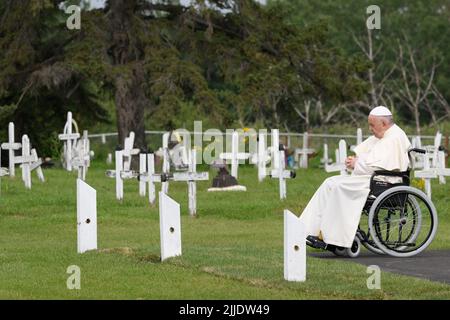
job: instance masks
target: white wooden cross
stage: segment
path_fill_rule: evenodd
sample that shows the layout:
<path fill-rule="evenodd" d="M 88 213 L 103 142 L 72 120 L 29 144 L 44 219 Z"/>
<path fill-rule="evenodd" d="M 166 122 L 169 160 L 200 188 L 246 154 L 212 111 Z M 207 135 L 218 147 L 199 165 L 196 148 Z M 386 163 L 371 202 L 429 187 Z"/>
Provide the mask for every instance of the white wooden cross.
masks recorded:
<path fill-rule="evenodd" d="M 284 279 L 288 281 L 300 281 L 302 282 L 306 280 L 306 237 L 304 225 L 298 217 L 289 210 L 284 210 Z"/>
<path fill-rule="evenodd" d="M 22 135 L 22 155 L 14 158 L 14 163 L 20 163 L 22 170 L 22 179 L 24 182 L 26 188 L 31 189 L 31 174 L 32 170 L 36 169 L 38 176 L 41 181 L 44 181 L 44 178 L 42 170 L 40 166 L 42 164 L 42 160 L 37 157 L 36 149 L 31 149 L 29 139 L 27 135 Z"/>
<path fill-rule="evenodd" d="M 64 141 L 64 149 L 65 167 L 67 171 L 72 171 L 72 154 L 73 154 L 77 139 L 81 138 L 80 137 L 77 124 L 72 117 L 72 113 L 69 111 L 67 114 L 67 120 L 62 134 L 59 134 L 58 136 L 60 140 Z M 72 125 L 75 129 L 75 132 L 72 131 Z"/>
<path fill-rule="evenodd" d="M 280 198 L 281 200 L 285 199 L 287 195 L 286 180 L 287 179 L 291 178 L 295 178 L 295 172 L 289 170 L 285 170 L 285 154 L 284 150 L 278 150 L 279 156 L 278 155 L 279 162 L 278 169 L 272 169 L 271 172 L 271 177 L 274 178 L 278 178 L 279 182 L 279 192 Z"/>
<path fill-rule="evenodd" d="M 235 130 L 232 134 L 232 144 L 231 153 L 222 153 L 219 157 L 224 160 L 231 160 L 231 175 L 237 179 L 238 177 L 238 171 L 239 161 L 242 160 L 248 159 L 251 155 L 248 153 L 242 152 L 244 153 L 239 153 L 239 132 Z"/>
<path fill-rule="evenodd" d="M 339 148 L 336 152 L 336 162 L 330 165 L 326 163 L 325 164 L 325 168 L 326 172 L 331 172 L 340 171 L 340 174 L 343 175 L 347 174 L 345 163 L 345 159 L 347 158 L 347 148 L 345 140 L 341 139 L 339 142 Z"/>
<path fill-rule="evenodd" d="M 14 129 L 14 123 L 10 122 L 8 126 L 8 143 L 2 143 L 1 145 L 1 149 L 5 150 L 9 150 L 9 174 L 10 178 L 15 176 L 15 150 L 19 150 L 21 147 L 21 143 L 18 143 L 14 142 L 15 138 Z"/>
<path fill-rule="evenodd" d="M 71 160 L 71 166 L 78 169 L 78 178 L 84 181 L 86 178 L 87 171 L 90 165 L 90 158 L 94 151 L 90 151 L 90 143 L 88 137 L 88 131 L 84 129 L 83 134 L 83 138 L 78 140 L 76 144 L 76 149 L 75 147 L 73 157 Z"/>
<path fill-rule="evenodd" d="M 133 131 L 129 132 L 129 137 L 126 137 L 124 143 L 124 147 L 122 157 L 123 155 L 123 170 L 125 171 L 129 171 L 131 166 L 131 164 L 132 156 L 135 155 L 139 154 L 140 150 L 141 149 L 135 148 L 133 148 L 134 145 L 135 135 Z"/>
<path fill-rule="evenodd" d="M 308 132 L 303 133 L 303 148 L 301 149 L 297 148 L 295 149 L 294 158 L 297 159 L 300 154 L 300 159 L 298 160 L 300 169 L 301 168 L 308 168 L 308 156 L 309 154 L 313 154 L 315 151 L 315 149 L 309 148 L 308 145 Z"/>

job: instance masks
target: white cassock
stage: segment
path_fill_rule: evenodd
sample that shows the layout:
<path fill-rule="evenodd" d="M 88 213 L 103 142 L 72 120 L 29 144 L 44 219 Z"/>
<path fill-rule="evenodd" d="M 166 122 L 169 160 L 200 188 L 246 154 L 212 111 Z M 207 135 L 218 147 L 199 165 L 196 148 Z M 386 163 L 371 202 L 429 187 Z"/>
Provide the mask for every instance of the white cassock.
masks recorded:
<path fill-rule="evenodd" d="M 381 140 L 372 135 L 354 149 L 358 159 L 351 175 L 335 176 L 326 179 L 315 193 L 304 210 L 300 218 L 305 226 L 306 235 L 317 236 L 321 235 L 325 243 L 348 248 L 352 245 L 357 229 L 362 211 L 370 190 L 370 177 L 375 170 L 406 171 L 409 163 L 408 150 L 411 144 L 403 130 L 394 124 L 385 133 Z"/>

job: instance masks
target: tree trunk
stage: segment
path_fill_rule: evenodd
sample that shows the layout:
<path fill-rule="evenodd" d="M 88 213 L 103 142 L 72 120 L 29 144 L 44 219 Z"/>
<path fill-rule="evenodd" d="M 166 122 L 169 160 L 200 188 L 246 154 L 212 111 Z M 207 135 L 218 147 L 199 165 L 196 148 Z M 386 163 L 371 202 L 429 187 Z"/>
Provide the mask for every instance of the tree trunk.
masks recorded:
<path fill-rule="evenodd" d="M 135 139 L 134 146 L 138 148 L 144 149 L 146 148 L 145 135 L 144 112 L 145 103 L 146 99 L 145 94 L 142 88 L 142 84 L 145 80 L 142 70 L 133 70 L 133 76 L 131 80 L 125 79 L 125 75 L 118 75 L 115 81 L 116 92 L 115 93 L 115 99 L 117 120 L 117 124 L 119 144 L 123 147 L 124 140 L 132 130 L 135 134 Z"/>
<path fill-rule="evenodd" d="M 118 138 L 119 145 L 123 147 L 125 137 L 127 137 L 132 130 L 135 134 L 135 140 L 134 147 L 144 149 L 146 148 L 145 138 L 144 109 L 147 101 L 144 90 L 145 76 L 141 61 L 142 57 L 136 39 L 129 39 L 133 36 L 132 21 L 135 14 L 136 0 L 109 0 L 110 5 L 109 9 L 110 19 L 109 32 L 111 45 L 108 51 L 113 68 L 119 69 L 119 71 L 115 71 L 115 78 L 113 82 L 115 89 L 115 99 L 117 120 Z"/>

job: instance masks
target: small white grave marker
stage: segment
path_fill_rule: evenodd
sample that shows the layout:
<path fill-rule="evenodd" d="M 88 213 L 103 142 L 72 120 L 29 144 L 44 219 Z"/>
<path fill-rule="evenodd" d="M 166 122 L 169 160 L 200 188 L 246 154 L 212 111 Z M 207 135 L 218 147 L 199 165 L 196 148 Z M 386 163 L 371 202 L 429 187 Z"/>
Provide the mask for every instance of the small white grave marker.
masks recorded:
<path fill-rule="evenodd" d="M 340 171 L 340 174 L 343 175 L 347 174 L 345 163 L 345 159 L 347 158 L 347 149 L 345 140 L 341 139 L 339 142 L 339 149 L 336 153 L 336 162 L 330 165 L 329 166 L 326 162 L 325 164 L 325 168 L 326 172 L 331 172 Z"/>
<path fill-rule="evenodd" d="M 159 192 L 159 203 L 160 225 L 161 254 L 161 262 L 171 257 L 180 256 L 181 254 L 181 228 L 180 209 L 180 205 L 163 192 Z"/>
<path fill-rule="evenodd" d="M 304 226 L 298 217 L 288 210 L 284 210 L 284 279 L 288 281 L 306 281 L 306 238 Z"/>
<path fill-rule="evenodd" d="M 97 250 L 97 213 L 96 190 L 87 184 L 82 179 L 77 179 L 77 249 L 78 253 L 83 253 L 89 250 Z"/>

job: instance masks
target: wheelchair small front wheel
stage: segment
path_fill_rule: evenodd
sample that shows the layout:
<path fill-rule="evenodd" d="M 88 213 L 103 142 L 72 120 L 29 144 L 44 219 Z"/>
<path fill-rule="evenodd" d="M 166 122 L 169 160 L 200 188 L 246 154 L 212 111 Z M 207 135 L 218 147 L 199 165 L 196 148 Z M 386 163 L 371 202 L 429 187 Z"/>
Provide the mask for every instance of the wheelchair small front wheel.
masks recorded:
<path fill-rule="evenodd" d="M 345 249 L 346 255 L 351 258 L 355 258 L 359 256 L 361 249 L 361 243 L 358 237 L 355 237 L 355 238 L 351 247 Z"/>

